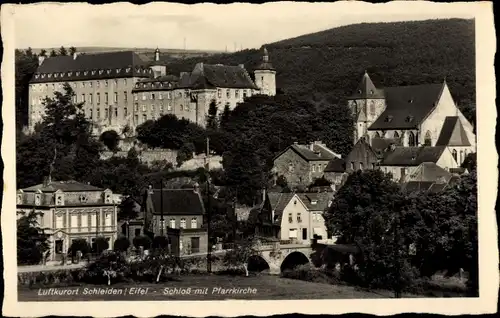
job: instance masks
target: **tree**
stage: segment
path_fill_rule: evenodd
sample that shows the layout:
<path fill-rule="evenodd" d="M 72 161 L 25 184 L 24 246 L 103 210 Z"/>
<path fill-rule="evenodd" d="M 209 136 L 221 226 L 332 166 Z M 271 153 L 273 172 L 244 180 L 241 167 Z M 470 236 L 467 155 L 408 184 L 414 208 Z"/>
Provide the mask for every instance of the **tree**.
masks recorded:
<path fill-rule="evenodd" d="M 248 267 L 248 262 L 251 257 L 256 257 L 261 255 L 257 242 L 254 237 L 249 237 L 235 242 L 234 247 L 225 253 L 223 260 L 224 265 L 230 268 L 233 267 L 243 267 L 245 272 L 245 276 L 249 276 Z"/>
<path fill-rule="evenodd" d="M 193 144 L 191 143 L 185 143 L 179 150 L 177 154 L 176 160 L 177 162 L 177 167 L 181 167 L 183 163 L 193 158 L 193 153 L 195 152 L 195 148 Z"/>
<path fill-rule="evenodd" d="M 165 236 L 155 236 L 153 239 L 152 243 L 152 247 L 156 249 L 159 249 L 164 250 L 168 248 L 169 241 L 167 237 Z"/>
<path fill-rule="evenodd" d="M 138 236 L 134 237 L 133 241 L 133 245 L 138 249 L 142 246 L 145 250 L 149 249 L 151 247 L 152 241 L 148 236 L 142 235 L 140 236 Z"/>
<path fill-rule="evenodd" d="M 15 50 L 15 97 L 16 119 L 16 129 L 22 132 L 22 128 L 28 124 L 28 107 L 30 103 L 29 98 L 29 83 L 38 67 L 38 60 L 36 56 L 30 52 L 19 50 Z"/>
<path fill-rule="evenodd" d="M 122 236 L 115 240 L 113 247 L 113 250 L 117 252 L 126 252 L 130 246 L 130 241 L 126 237 Z"/>
<path fill-rule="evenodd" d="M 207 118 L 207 126 L 206 124 L 207 129 L 211 129 L 215 130 L 218 128 L 217 111 L 217 107 L 215 99 L 214 101 L 213 99 L 209 106 Z"/>
<path fill-rule="evenodd" d="M 226 104 L 224 108 L 222 113 L 220 115 L 219 124 L 220 122 L 220 127 L 226 127 L 230 119 L 231 110 L 230 109 L 229 104 Z"/>
<path fill-rule="evenodd" d="M 57 53 L 53 48 L 50 53 L 50 57 L 56 57 L 57 55 Z"/>
<path fill-rule="evenodd" d="M 96 237 L 93 248 L 93 250 L 96 254 L 100 254 L 105 251 L 109 249 L 109 243 L 106 238 L 102 236 L 97 236 L 99 237 Z"/>
<path fill-rule="evenodd" d="M 41 56 L 46 57 L 47 53 L 48 52 L 44 49 L 41 49 L 40 54 L 39 52 L 39 56 Z"/>
<path fill-rule="evenodd" d="M 476 153 L 469 153 L 465 158 L 462 164 L 461 163 L 461 167 L 467 169 L 469 172 L 473 170 L 477 167 L 477 157 Z"/>
<path fill-rule="evenodd" d="M 122 201 L 119 206 L 118 216 L 118 220 L 121 221 L 125 220 L 127 221 L 132 220 L 138 217 L 138 208 L 136 202 L 133 198 L 129 196 L 123 200 Z"/>
<path fill-rule="evenodd" d="M 77 49 L 75 47 L 71 46 L 69 50 L 69 55 L 73 56 L 73 54 L 77 52 Z"/>
<path fill-rule="evenodd" d="M 102 133 L 99 140 L 111 151 L 116 152 L 118 149 L 119 142 L 120 140 L 118 133 L 114 130 L 109 130 Z"/>
<path fill-rule="evenodd" d="M 30 265 L 39 264 L 42 260 L 44 256 L 49 250 L 49 246 L 48 239 L 49 235 L 45 234 L 44 230 L 39 227 L 38 219 L 38 215 L 34 210 L 25 215 L 21 216 L 17 221 L 17 260 L 19 265 Z"/>
<path fill-rule="evenodd" d="M 68 254 L 72 256 L 73 258 L 76 257 L 78 251 L 82 252 L 82 256 L 83 256 L 87 255 L 90 251 L 90 246 L 86 239 L 81 238 L 83 239 L 77 239 L 73 240 L 71 245 L 68 250 Z"/>
<path fill-rule="evenodd" d="M 66 56 L 68 53 L 67 49 L 63 46 L 61 46 L 59 50 L 59 55 L 62 56 Z"/>

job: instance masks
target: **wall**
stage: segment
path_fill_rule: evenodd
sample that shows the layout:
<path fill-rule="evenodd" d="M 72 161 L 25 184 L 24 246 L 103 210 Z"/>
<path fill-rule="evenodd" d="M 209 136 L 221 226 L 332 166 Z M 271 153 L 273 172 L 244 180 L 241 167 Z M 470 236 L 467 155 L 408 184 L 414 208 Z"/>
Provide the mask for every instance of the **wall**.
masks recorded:
<path fill-rule="evenodd" d="M 174 219 L 175 220 L 175 228 L 179 229 L 180 225 L 181 219 L 185 219 L 186 221 L 186 229 L 192 229 L 191 225 L 191 221 L 194 217 L 197 221 L 197 227 L 195 228 L 200 228 L 203 224 L 203 215 L 170 215 L 166 213 L 165 212 L 164 217 L 165 227 L 169 227 L 174 228 L 174 227 L 171 227 L 170 220 Z M 153 232 L 160 232 L 160 223 L 161 217 L 159 214 L 155 214 L 154 217 L 155 231 Z"/>
<path fill-rule="evenodd" d="M 375 154 L 370 148 L 368 144 L 360 140 L 353 148 L 347 156 L 345 160 L 346 166 L 346 172 L 349 173 L 359 170 L 369 170 L 373 169 L 377 166 L 378 160 Z"/>
<path fill-rule="evenodd" d="M 302 158 L 293 150 L 292 151 L 291 147 L 274 160 L 274 167 L 278 176 L 283 175 L 286 179 L 289 186 L 305 185 L 309 185 L 312 181 L 310 179 L 310 167 L 309 163 Z M 293 168 L 291 171 L 289 168 L 292 163 Z"/>
<path fill-rule="evenodd" d="M 299 198 L 295 195 L 290 201 L 284 209 L 282 215 L 280 235 L 280 240 L 289 240 L 290 229 L 297 229 L 297 242 L 302 243 L 309 243 L 313 236 L 311 224 L 311 215 L 305 206 Z M 307 237 L 304 241 L 302 234 L 303 228 L 307 228 Z M 289 222 L 289 214 L 292 214 L 292 223 Z M 301 216 L 301 222 L 298 222 L 298 212 Z"/>
<path fill-rule="evenodd" d="M 256 86 L 260 88 L 260 90 L 259 94 L 271 96 L 275 96 L 276 94 L 276 72 L 271 70 L 257 70 L 254 72 L 255 76 L 255 82 Z"/>
<path fill-rule="evenodd" d="M 308 180 L 310 180 L 309 184 L 305 184 L 308 185 L 311 183 L 316 179 L 323 177 L 324 173 L 324 169 L 325 169 L 329 162 L 329 160 L 324 160 L 326 161 L 313 161 L 309 163 L 310 171 Z"/>
<path fill-rule="evenodd" d="M 467 154 L 476 152 L 475 151 L 475 147 L 473 146 L 460 147 L 454 146 L 449 146 L 448 149 L 452 154 L 453 157 L 453 150 L 455 150 L 457 154 L 456 159 L 458 165 L 460 166 L 464 161 Z"/>
<path fill-rule="evenodd" d="M 460 166 L 457 162 L 453 157 L 452 153 L 449 148 L 446 148 L 443 152 L 443 153 L 439 159 L 436 163 L 436 165 L 447 170 L 451 169 L 452 168 L 457 168 Z"/>
<path fill-rule="evenodd" d="M 476 145 L 476 138 L 473 132 L 473 128 L 471 124 L 460 111 L 453 100 L 451 93 L 447 85 L 446 85 L 443 90 L 442 94 L 435 109 L 424 121 L 421 125 L 420 130 L 421 135 L 419 139 L 423 144 L 425 135 L 427 131 L 431 132 L 432 145 L 434 146 L 440 135 L 442 126 L 447 116 L 458 116 L 463 126 L 469 140 L 474 149 Z"/>

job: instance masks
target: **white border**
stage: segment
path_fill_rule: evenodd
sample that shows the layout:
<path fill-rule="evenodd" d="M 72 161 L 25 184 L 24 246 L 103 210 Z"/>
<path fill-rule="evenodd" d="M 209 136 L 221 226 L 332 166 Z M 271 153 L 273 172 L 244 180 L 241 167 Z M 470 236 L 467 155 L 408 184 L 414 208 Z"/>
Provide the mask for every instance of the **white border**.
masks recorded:
<path fill-rule="evenodd" d="M 357 312 L 381 315 L 389 315 L 404 312 L 451 314 L 475 314 L 495 312 L 499 285 L 497 234 L 495 211 L 497 180 L 497 154 L 494 141 L 496 111 L 495 104 L 495 76 L 494 71 L 495 35 L 491 2 L 458 3 L 404 2 L 377 4 L 354 2 L 320 3 L 270 3 L 263 5 L 274 13 L 305 10 L 318 6 L 323 10 L 330 10 L 332 15 L 357 15 L 361 23 L 366 16 L 390 14 L 404 16 L 408 14 L 441 12 L 447 16 L 452 12 L 471 15 L 476 20 L 476 61 L 478 160 L 479 222 L 480 298 L 445 298 L 361 300 L 330 300 L 202 301 L 176 301 L 160 302 L 156 301 L 88 302 L 32 302 L 28 304 L 17 302 L 17 286 L 15 248 L 15 179 L 15 149 L 14 92 L 14 69 L 15 27 L 13 18 L 17 5 L 2 5 L 1 16 L 2 38 L 5 49 L 1 72 L 4 97 L 2 111 L 4 128 L 1 153 L 4 163 L 4 188 L 2 228 L 3 237 L 5 294 L 3 314 L 9 316 L 43 316 L 47 315 L 114 316 L 122 315 L 153 316 L 160 314 L 196 316 L 201 317 L 213 315 L 226 316 L 249 315 L 264 316 L 283 313 L 330 314 Z M 99 6 L 83 4 L 35 4 L 39 15 L 53 6 L 65 6 L 68 13 L 83 15 L 89 12 L 125 16 L 132 13 L 158 12 L 159 8 L 185 13 L 203 9 L 207 15 L 219 16 L 222 9 L 226 15 L 230 11 L 240 14 L 249 8 L 250 4 L 235 4 L 227 6 L 208 4 L 189 6 L 156 3 L 140 6 L 122 3 Z M 54 22 L 58 29 L 65 27 Z"/>

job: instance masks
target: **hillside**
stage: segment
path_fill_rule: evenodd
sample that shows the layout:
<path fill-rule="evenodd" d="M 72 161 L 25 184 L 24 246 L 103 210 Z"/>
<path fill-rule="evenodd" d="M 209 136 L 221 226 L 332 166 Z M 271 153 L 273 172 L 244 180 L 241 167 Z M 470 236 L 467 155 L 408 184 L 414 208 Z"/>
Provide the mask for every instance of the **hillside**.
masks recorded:
<path fill-rule="evenodd" d="M 475 30 L 474 20 L 448 19 L 389 23 L 365 23 L 345 26 L 281 41 L 274 43 L 266 44 L 273 64 L 277 70 L 277 86 L 287 93 L 318 101 L 324 99 L 334 103 L 344 102 L 344 98 L 353 92 L 358 84 L 364 71 L 367 70 L 378 87 L 441 82 L 446 77 L 447 82 L 457 103 L 467 117 L 473 121 L 475 114 Z M 198 62 L 233 64 L 244 64 L 251 71 L 261 59 L 259 50 L 245 50 L 239 52 L 224 54 L 215 54 L 209 57 L 169 61 L 168 69 L 170 73 L 177 74 L 182 71 L 189 71 Z"/>

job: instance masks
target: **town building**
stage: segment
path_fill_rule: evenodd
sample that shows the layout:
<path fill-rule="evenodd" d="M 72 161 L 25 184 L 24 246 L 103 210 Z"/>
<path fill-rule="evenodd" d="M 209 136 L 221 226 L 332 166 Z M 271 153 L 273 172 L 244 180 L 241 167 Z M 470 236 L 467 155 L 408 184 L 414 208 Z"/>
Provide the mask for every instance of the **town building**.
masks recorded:
<path fill-rule="evenodd" d="M 446 170 L 431 162 L 424 162 L 417 167 L 412 174 L 407 176 L 402 185 L 402 190 L 408 193 L 424 191 L 427 192 L 440 192 L 454 185 L 460 179 L 459 175 Z"/>
<path fill-rule="evenodd" d="M 208 241 L 207 229 L 204 223 L 205 209 L 201 195 L 197 186 L 193 188 L 185 189 L 154 189 L 150 188 L 145 190 L 142 205 L 143 231 L 135 230 L 134 236 L 144 235 L 151 231 L 156 236 L 162 235 L 168 236 L 171 250 L 174 254 L 181 255 L 206 252 Z"/>
<path fill-rule="evenodd" d="M 273 237 L 286 242 L 302 244 L 310 244 L 312 239 L 327 240 L 328 236 L 324 219 L 323 214 L 329 206 L 333 197 L 332 193 L 278 193 L 274 192 L 266 194 L 266 199 L 260 207 L 251 211 L 251 218 L 256 225 L 256 234 L 269 237 Z M 272 229 L 273 230 L 264 232 L 262 228 Z"/>
<path fill-rule="evenodd" d="M 210 104 L 213 100 L 221 113 L 227 104 L 231 110 L 245 98 L 257 94 L 263 94 L 272 96 L 276 95 L 276 72 L 269 60 L 268 50 L 264 48 L 262 61 L 254 71 L 255 83 L 244 66 L 213 65 L 198 63 L 191 72 L 182 72 L 179 77 L 167 73 L 167 67 L 160 59 L 160 51 L 156 49 L 154 60 L 150 62 L 142 60 L 140 56 L 132 51 L 110 52 L 87 54 L 76 53 L 71 56 L 39 57 L 39 66 L 29 83 L 29 109 L 28 130 L 33 131 L 36 124 L 42 121 L 45 112 L 44 103 L 45 97 L 53 98 L 55 91 L 63 92 L 63 84 L 68 83 L 75 93 L 74 102 L 83 103 L 83 110 L 87 118 L 94 123 L 93 131 L 97 134 L 110 129 L 120 132 L 127 126 L 133 131 L 139 125 L 150 119 L 156 119 L 166 114 L 172 114 L 204 126 L 206 122 L 205 118 Z"/>
<path fill-rule="evenodd" d="M 273 171 L 277 178 L 281 176 L 286 179 L 288 186 L 292 187 L 301 186 L 309 186 L 316 179 L 323 177 L 325 169 L 331 160 L 342 157 L 330 149 L 320 141 L 315 141 L 307 145 L 303 145 L 295 143 L 285 149 L 274 158 L 274 164 Z"/>
<path fill-rule="evenodd" d="M 117 237 L 117 207 L 111 190 L 98 188 L 91 185 L 72 181 L 52 181 L 48 177 L 43 184 L 36 185 L 17 191 L 17 216 L 21 217 L 33 211 L 37 213 L 39 226 L 44 229 L 49 236 L 50 249 L 48 261 L 60 260 L 63 254 L 67 252 L 73 240 L 78 239 L 86 239 L 93 248 L 96 237 L 103 236 L 108 242 L 111 250 Z"/>
<path fill-rule="evenodd" d="M 134 101 L 134 124 L 139 125 L 148 120 L 155 120 L 166 114 L 172 114 L 180 118 L 189 120 L 202 126 L 206 125 L 206 118 L 211 103 L 214 103 L 220 113 L 227 107 L 232 110 L 246 98 L 256 94 L 260 94 L 272 96 L 276 95 L 276 72 L 269 60 L 268 50 L 264 48 L 262 61 L 254 71 L 255 83 L 243 65 L 235 66 L 216 64 L 197 63 L 191 72 L 182 72 L 179 77 L 172 75 L 166 75 L 166 70 L 158 66 L 155 72 L 155 77 L 138 81 L 133 89 Z"/>
<path fill-rule="evenodd" d="M 459 166 L 463 161 L 467 153 L 476 152 L 476 139 L 472 125 L 456 106 L 445 79 L 442 83 L 380 88 L 376 88 L 366 71 L 356 92 L 348 98 L 348 105 L 355 117 L 354 138 L 355 143 L 362 137 L 366 138 L 370 144 L 374 138 L 388 138 L 398 140 L 403 147 L 435 146 L 448 146 Z"/>

